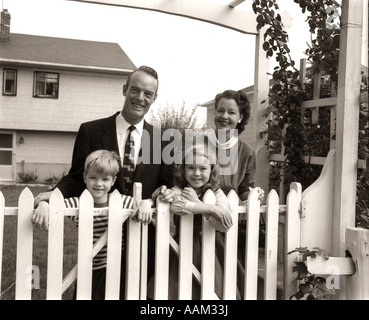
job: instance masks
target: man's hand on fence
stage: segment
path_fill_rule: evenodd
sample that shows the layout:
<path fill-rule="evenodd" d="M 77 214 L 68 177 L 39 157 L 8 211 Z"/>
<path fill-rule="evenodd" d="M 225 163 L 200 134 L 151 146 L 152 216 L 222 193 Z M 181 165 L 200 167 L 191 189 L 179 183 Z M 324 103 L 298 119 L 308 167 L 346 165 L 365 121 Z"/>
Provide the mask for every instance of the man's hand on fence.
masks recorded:
<path fill-rule="evenodd" d="M 156 202 L 157 198 L 166 203 L 170 203 L 173 202 L 175 193 L 164 185 L 155 190 L 152 195 L 152 199 Z"/>
<path fill-rule="evenodd" d="M 33 213 L 32 218 L 32 222 L 33 224 L 36 229 L 47 230 L 49 225 L 49 204 L 45 201 L 40 201 L 37 206 Z"/>
<path fill-rule="evenodd" d="M 34 208 L 36 208 L 41 201 L 45 201 L 48 202 L 52 193 L 52 191 L 47 191 L 49 192 L 44 192 L 40 193 L 35 197 L 34 202 Z"/>
<path fill-rule="evenodd" d="M 196 202 L 201 202 L 201 200 L 199 199 L 197 194 L 195 190 L 191 187 L 185 187 L 182 192 L 181 195 L 183 198 L 189 201 Z"/>

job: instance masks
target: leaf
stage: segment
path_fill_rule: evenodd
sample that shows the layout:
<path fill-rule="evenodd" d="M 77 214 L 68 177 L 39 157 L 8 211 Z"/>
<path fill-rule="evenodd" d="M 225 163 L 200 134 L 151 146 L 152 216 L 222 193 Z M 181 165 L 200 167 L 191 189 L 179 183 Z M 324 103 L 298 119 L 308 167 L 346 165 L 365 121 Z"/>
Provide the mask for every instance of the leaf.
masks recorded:
<path fill-rule="evenodd" d="M 269 44 L 267 41 L 263 43 L 263 50 L 266 51 L 269 49 Z"/>
<path fill-rule="evenodd" d="M 292 267 L 292 272 L 294 272 L 298 273 L 297 279 L 300 280 L 306 277 L 308 273 L 307 267 L 305 263 L 303 262 L 295 262 L 295 266 Z"/>

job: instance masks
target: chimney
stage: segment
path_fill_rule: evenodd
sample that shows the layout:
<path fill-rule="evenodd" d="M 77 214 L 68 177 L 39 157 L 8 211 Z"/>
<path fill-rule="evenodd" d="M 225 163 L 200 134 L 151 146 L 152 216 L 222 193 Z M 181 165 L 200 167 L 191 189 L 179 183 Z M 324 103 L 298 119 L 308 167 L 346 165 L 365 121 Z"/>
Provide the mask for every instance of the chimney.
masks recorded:
<path fill-rule="evenodd" d="M 11 19 L 10 13 L 6 10 L 8 9 L 3 9 L 2 13 L 1 11 L 1 16 L 0 35 L 0 41 L 9 41 L 10 39 L 10 17 Z"/>

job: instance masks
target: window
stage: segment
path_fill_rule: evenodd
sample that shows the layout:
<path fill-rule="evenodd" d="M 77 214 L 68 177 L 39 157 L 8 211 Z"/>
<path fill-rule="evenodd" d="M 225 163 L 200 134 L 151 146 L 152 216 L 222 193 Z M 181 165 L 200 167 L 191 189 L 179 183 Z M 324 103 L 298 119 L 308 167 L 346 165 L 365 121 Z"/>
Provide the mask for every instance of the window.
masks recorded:
<path fill-rule="evenodd" d="M 17 81 L 17 70 L 9 69 L 4 69 L 3 72 L 3 95 L 15 96 L 16 95 Z"/>
<path fill-rule="evenodd" d="M 0 134 L 0 165 L 11 165 L 12 163 L 12 142 L 13 138 L 12 134 Z"/>
<path fill-rule="evenodd" d="M 35 72 L 34 75 L 34 84 L 33 95 L 34 97 L 49 98 L 53 98 L 57 99 L 58 97 L 59 74 L 57 73 Z"/>

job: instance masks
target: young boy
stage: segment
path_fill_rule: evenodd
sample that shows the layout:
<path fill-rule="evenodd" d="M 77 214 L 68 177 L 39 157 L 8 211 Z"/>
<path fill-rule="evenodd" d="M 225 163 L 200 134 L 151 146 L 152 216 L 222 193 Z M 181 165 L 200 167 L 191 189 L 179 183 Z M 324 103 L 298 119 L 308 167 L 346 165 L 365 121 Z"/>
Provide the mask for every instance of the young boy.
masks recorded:
<path fill-rule="evenodd" d="M 104 150 L 98 150 L 93 152 L 86 158 L 85 163 L 83 177 L 87 189 L 91 194 L 94 200 L 94 208 L 102 208 L 108 206 L 108 193 L 114 184 L 118 173 L 120 169 L 120 158 L 116 152 Z M 107 262 L 107 246 L 105 245 L 97 254 L 93 259 L 92 297 L 92 300 L 103 300 L 105 296 L 106 262 Z M 32 215 L 32 222 L 36 228 L 43 229 L 48 229 L 48 222 L 49 208 L 47 202 L 43 201 L 40 204 L 43 210 L 39 210 Z M 93 235 L 94 244 L 106 230 L 108 226 L 108 216 L 94 216 Z M 66 208 L 79 208 L 79 201 L 78 197 L 64 199 Z M 133 209 L 133 197 L 122 195 L 123 199 L 123 208 Z M 78 225 L 78 216 L 74 216 L 70 218 Z M 125 262 L 123 257 L 122 262 L 122 268 L 125 268 Z M 122 277 L 126 273 L 122 271 Z M 122 247 L 124 251 L 124 243 Z"/>

